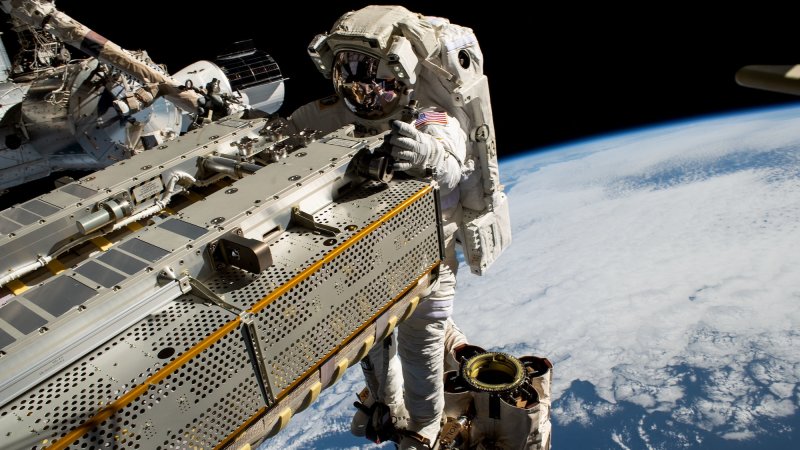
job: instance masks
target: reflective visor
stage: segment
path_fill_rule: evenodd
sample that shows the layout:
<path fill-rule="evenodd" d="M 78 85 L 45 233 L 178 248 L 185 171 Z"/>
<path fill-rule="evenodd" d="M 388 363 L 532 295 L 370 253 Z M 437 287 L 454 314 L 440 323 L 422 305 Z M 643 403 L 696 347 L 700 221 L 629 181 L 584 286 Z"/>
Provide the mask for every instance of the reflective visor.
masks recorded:
<path fill-rule="evenodd" d="M 395 110 L 399 103 L 400 91 L 404 85 L 394 79 L 383 79 L 377 78 L 379 59 L 366 54 L 354 51 L 341 51 L 335 55 L 332 73 L 332 78 L 336 91 L 345 101 L 348 107 L 358 116 L 370 119 L 379 119 L 387 116 Z"/>

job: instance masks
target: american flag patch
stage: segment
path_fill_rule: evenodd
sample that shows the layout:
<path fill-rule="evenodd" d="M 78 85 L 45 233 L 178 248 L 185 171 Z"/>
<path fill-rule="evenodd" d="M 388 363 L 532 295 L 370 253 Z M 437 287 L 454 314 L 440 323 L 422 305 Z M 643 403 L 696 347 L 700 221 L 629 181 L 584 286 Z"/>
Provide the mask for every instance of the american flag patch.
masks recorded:
<path fill-rule="evenodd" d="M 419 116 L 415 122 L 415 127 L 418 128 L 431 124 L 447 125 L 448 122 L 446 113 L 442 112 L 430 111 L 432 112 L 424 112 L 419 114 Z"/>

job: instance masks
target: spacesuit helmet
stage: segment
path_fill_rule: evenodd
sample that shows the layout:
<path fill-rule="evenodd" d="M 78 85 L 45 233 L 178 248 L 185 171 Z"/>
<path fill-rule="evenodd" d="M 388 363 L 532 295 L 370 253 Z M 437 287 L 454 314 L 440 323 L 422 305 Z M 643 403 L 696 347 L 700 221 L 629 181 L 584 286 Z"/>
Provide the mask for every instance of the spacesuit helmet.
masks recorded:
<path fill-rule="evenodd" d="M 331 77 L 337 94 L 342 98 L 349 109 L 359 117 L 367 119 L 381 119 L 390 115 L 398 109 L 404 84 L 396 78 L 379 78 L 380 59 L 372 55 L 354 50 L 342 50 L 335 54 L 332 69 Z"/>

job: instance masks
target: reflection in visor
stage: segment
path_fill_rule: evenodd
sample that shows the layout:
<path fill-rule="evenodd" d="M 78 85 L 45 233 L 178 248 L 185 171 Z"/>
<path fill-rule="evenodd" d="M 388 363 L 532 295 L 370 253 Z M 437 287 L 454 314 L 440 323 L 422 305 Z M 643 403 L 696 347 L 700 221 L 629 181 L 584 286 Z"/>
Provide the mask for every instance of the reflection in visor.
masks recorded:
<path fill-rule="evenodd" d="M 335 88 L 338 94 L 343 97 L 348 107 L 360 117 L 378 119 L 388 115 L 395 110 L 399 101 L 399 93 L 403 85 L 394 79 L 377 79 L 379 60 L 374 57 L 354 51 L 343 51 L 336 54 L 332 76 Z"/>

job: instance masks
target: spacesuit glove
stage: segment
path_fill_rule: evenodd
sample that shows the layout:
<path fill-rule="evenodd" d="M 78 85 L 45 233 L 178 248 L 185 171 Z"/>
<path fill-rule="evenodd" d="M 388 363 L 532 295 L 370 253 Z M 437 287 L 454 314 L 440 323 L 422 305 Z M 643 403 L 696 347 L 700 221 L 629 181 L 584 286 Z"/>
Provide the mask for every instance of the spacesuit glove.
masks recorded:
<path fill-rule="evenodd" d="M 424 170 L 428 167 L 434 166 L 440 151 L 434 137 L 428 134 L 418 131 L 413 125 L 400 121 L 396 120 L 392 122 L 392 130 L 390 138 L 390 143 L 392 146 L 391 154 L 394 159 L 394 170 L 399 171 L 404 171 L 412 169 Z"/>

